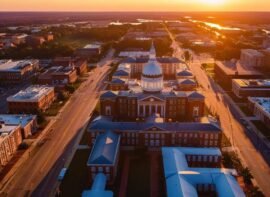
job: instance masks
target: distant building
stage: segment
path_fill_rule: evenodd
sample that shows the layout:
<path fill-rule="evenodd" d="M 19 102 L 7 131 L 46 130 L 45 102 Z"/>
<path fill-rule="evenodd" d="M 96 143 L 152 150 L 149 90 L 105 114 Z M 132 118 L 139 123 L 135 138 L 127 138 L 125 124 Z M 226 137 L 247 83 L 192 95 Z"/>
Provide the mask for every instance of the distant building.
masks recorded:
<path fill-rule="evenodd" d="M 248 104 L 250 109 L 257 118 L 259 118 L 270 130 L 270 97 L 249 97 L 248 99 L 249 103 Z"/>
<path fill-rule="evenodd" d="M 248 67 L 253 67 L 258 68 L 263 67 L 263 66 L 264 60 L 263 62 L 264 55 L 260 52 L 258 50 L 250 49 L 242 49 L 241 52 L 240 63 Z"/>
<path fill-rule="evenodd" d="M 50 41 L 54 40 L 54 35 L 52 33 L 48 33 L 44 35 L 44 37 L 46 41 Z"/>
<path fill-rule="evenodd" d="M 160 114 L 161 117 L 167 120 L 180 121 L 189 120 L 193 120 L 204 115 L 204 96 L 198 92 L 194 91 L 188 92 L 173 91 L 173 90 L 166 91 L 164 85 L 163 74 L 163 70 L 156 57 L 154 48 L 152 47 L 149 60 L 143 67 L 142 71 L 138 71 L 141 76 L 140 86 L 135 89 L 124 91 L 107 91 L 100 96 L 100 111 L 101 115 L 115 118 L 117 120 L 135 120 L 138 118 L 146 118 L 151 116 L 154 114 Z M 128 72 L 123 70 L 118 70 L 119 74 L 121 74 L 122 78 L 124 73 L 126 78 L 128 78 Z M 171 75 L 175 77 L 175 71 L 174 68 Z"/>
<path fill-rule="evenodd" d="M 37 60 L 22 60 L 18 61 L 6 60 L 0 60 L 0 82 L 3 83 L 18 83 L 31 77 L 34 72 L 38 70 L 39 66 L 39 61 Z"/>
<path fill-rule="evenodd" d="M 32 46 L 32 47 L 36 47 L 42 45 L 46 40 L 45 41 L 44 37 L 40 36 L 30 35 L 26 37 L 26 44 Z"/>
<path fill-rule="evenodd" d="M 1 123 L 8 126 L 19 126 L 21 130 L 22 137 L 25 138 L 29 137 L 37 131 L 37 116 L 35 115 L 22 115 L 4 114 L 0 114 L 0 123 Z"/>
<path fill-rule="evenodd" d="M 120 143 L 120 135 L 114 133 L 110 131 L 106 131 L 105 133 L 101 133 L 96 137 L 95 142 L 92 148 L 87 164 L 91 177 L 94 181 L 94 179 L 98 173 L 104 173 L 106 177 L 108 182 L 111 183 L 113 182 L 116 176 L 117 172 L 118 162 Z"/>
<path fill-rule="evenodd" d="M 110 130 L 121 136 L 121 147 L 129 149 L 138 149 L 143 148 L 154 149 L 159 148 L 163 146 L 175 146 L 198 147 L 220 147 L 222 135 L 222 131 L 217 122 L 208 121 L 198 122 L 164 122 L 164 119 L 158 117 L 151 117 L 144 121 L 130 122 L 113 121 L 112 119 L 105 117 L 99 117 L 92 121 L 88 127 L 89 137 L 89 142 L 92 146 L 97 136 L 101 133 L 104 133 L 108 130 Z"/>
<path fill-rule="evenodd" d="M 26 37 L 29 35 L 25 34 L 19 34 L 17 35 L 13 35 L 12 38 L 12 43 L 17 44 L 15 45 L 24 44 L 26 41 Z"/>
<path fill-rule="evenodd" d="M 270 97 L 270 80 L 256 79 L 233 79 L 232 82 L 232 90 L 235 95 L 240 98 L 246 98 L 250 96 L 263 97 Z"/>
<path fill-rule="evenodd" d="M 108 190 L 105 190 L 106 184 L 106 177 L 103 173 L 99 173 L 95 176 L 94 181 L 90 190 L 84 190 L 82 194 L 82 197 L 113 197 L 113 192 Z"/>
<path fill-rule="evenodd" d="M 219 149 L 215 148 L 198 148 L 162 147 L 163 166 L 166 183 L 167 196 L 169 197 L 182 196 L 180 197 L 210 196 L 231 197 L 245 197 L 245 195 L 234 176 L 236 175 L 236 171 L 231 169 L 217 168 L 220 164 L 221 158 L 221 153 Z M 213 166 L 215 168 L 208 168 Z"/>
<path fill-rule="evenodd" d="M 61 66 L 65 67 L 72 66 L 76 68 L 77 72 L 78 76 L 79 75 L 83 74 L 87 72 L 87 61 L 83 59 L 71 57 L 58 57 L 54 58 L 51 64 L 54 66 Z"/>
<path fill-rule="evenodd" d="M 39 75 L 38 79 L 38 83 L 45 85 L 51 85 L 56 87 L 57 88 L 63 88 L 66 86 L 64 85 L 75 83 L 77 79 L 78 78 L 76 69 L 73 67 L 65 67 L 60 66 L 56 67 L 52 67 L 48 69 L 43 73 Z"/>
<path fill-rule="evenodd" d="M 5 166 L 16 152 L 18 148 L 18 147 L 22 142 L 21 130 L 19 125 L 7 125 L 4 123 L 0 121 L 0 167 Z"/>
<path fill-rule="evenodd" d="M 84 58 L 90 58 L 94 56 L 97 56 L 101 54 L 102 45 L 100 44 L 89 44 L 85 46 L 85 47 L 77 49 L 75 53 L 76 56 Z"/>
<path fill-rule="evenodd" d="M 55 94 L 54 89 L 53 87 L 45 86 L 39 86 L 35 85 L 37 86 L 31 86 L 27 88 L 24 90 L 22 90 L 16 94 L 7 98 L 9 112 L 15 114 L 21 114 L 25 113 L 29 114 L 36 113 L 39 111 L 44 111 L 49 108 L 55 99 Z"/>

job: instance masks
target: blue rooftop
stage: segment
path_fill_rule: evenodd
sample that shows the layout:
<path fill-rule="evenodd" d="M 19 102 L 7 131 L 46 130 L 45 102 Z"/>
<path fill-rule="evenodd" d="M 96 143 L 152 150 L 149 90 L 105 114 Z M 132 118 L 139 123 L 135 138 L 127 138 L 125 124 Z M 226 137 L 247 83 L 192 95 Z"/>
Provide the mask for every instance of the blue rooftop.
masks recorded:
<path fill-rule="evenodd" d="M 135 131 L 139 131 L 148 130 L 154 127 L 164 131 L 181 132 L 196 132 L 200 131 L 205 132 L 203 131 L 210 132 L 221 132 L 221 130 L 219 126 L 214 123 L 208 122 L 204 123 L 198 122 L 190 122 L 186 123 L 172 122 L 158 123 L 160 122 L 147 122 L 149 121 L 143 122 L 115 122 L 113 121 L 109 118 L 102 116 L 98 117 L 92 121 L 88 128 L 89 132 L 98 130 L 99 131 L 105 131 L 109 130 L 116 131 L 114 130 Z"/>
<path fill-rule="evenodd" d="M 91 188 L 91 190 L 84 190 L 82 194 L 82 197 L 113 197 L 113 192 L 111 191 L 107 191 L 105 190 L 106 182 L 106 176 L 102 173 L 98 173 L 95 178 L 93 184 Z"/>
<path fill-rule="evenodd" d="M 129 76 L 129 73 L 123 70 L 118 70 L 112 75 L 115 76 Z"/>
<path fill-rule="evenodd" d="M 110 131 L 106 131 L 106 132 L 101 134 L 97 136 L 95 143 L 93 147 L 87 163 L 88 166 L 93 165 L 114 165 L 118 153 L 120 141 L 120 135 L 114 133 Z"/>
<path fill-rule="evenodd" d="M 170 197 L 180 196 L 183 197 L 197 197 L 198 194 L 195 187 L 199 184 L 211 184 L 215 185 L 216 191 L 218 196 L 225 197 L 244 197 L 245 195 L 236 180 L 232 175 L 233 170 L 228 169 L 212 168 L 195 168 L 189 167 L 186 159 L 186 155 L 206 155 L 221 156 L 221 151 L 217 148 L 192 148 L 170 147 L 163 147 L 162 150 L 164 170 L 165 179 L 166 179 L 167 192 L 167 196 Z"/>

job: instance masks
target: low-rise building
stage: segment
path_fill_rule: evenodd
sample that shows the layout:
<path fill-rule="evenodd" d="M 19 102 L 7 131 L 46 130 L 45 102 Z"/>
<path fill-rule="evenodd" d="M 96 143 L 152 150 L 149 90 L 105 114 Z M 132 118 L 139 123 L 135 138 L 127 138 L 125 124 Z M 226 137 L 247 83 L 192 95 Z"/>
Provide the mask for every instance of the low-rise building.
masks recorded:
<path fill-rule="evenodd" d="M 46 41 L 44 37 L 42 36 L 41 36 L 30 35 L 26 37 L 26 44 L 31 46 L 36 47 L 41 45 Z"/>
<path fill-rule="evenodd" d="M 249 67 L 242 64 L 236 61 L 228 61 L 222 62 L 218 61 L 216 62 L 215 63 L 214 71 L 215 73 L 215 79 L 226 87 L 229 88 L 233 87 L 232 86 L 232 79 L 256 79 L 263 78 L 263 74 L 257 70 L 256 71 L 253 67 Z"/>
<path fill-rule="evenodd" d="M 89 44 L 85 46 L 85 47 L 77 49 L 75 53 L 76 56 L 84 58 L 90 58 L 94 56 L 97 56 L 101 54 L 102 46 L 101 44 Z"/>
<path fill-rule="evenodd" d="M 270 97 L 250 97 L 248 98 L 249 104 L 249 108 L 258 119 L 260 119 L 270 130 Z"/>
<path fill-rule="evenodd" d="M 77 70 L 77 74 L 79 75 L 83 74 L 87 72 L 87 61 L 85 59 L 70 57 L 57 57 L 55 58 L 54 58 L 51 64 L 54 66 L 61 66 L 66 67 L 73 66 Z"/>
<path fill-rule="evenodd" d="M 91 122 L 88 128 L 89 136 L 89 145 L 92 146 L 95 141 L 96 137 L 100 134 L 110 130 L 121 136 L 121 148 L 132 149 L 148 148 L 149 150 L 159 148 L 163 146 L 174 146 L 197 147 L 220 147 L 222 135 L 222 131 L 217 122 L 210 121 L 198 122 L 164 122 L 164 119 L 158 117 L 151 117 L 144 121 L 124 122 L 118 121 L 114 121 L 110 118 L 101 116 L 97 118 Z"/>
<path fill-rule="evenodd" d="M 235 178 L 236 171 L 232 169 L 217 168 L 220 164 L 221 158 L 221 153 L 219 149 L 215 148 L 193 148 L 171 147 L 162 147 L 163 164 L 164 174 L 166 182 L 167 197 L 172 197 L 179 196 L 183 197 L 208 196 L 233 197 L 246 197 L 242 189 Z"/>
<path fill-rule="evenodd" d="M 252 67 L 259 68 L 263 66 L 264 60 L 263 62 L 264 57 L 263 53 L 259 52 L 258 50 L 250 49 L 242 49 L 241 52 L 240 63 L 248 67 Z"/>
<path fill-rule="evenodd" d="M 113 197 L 113 192 L 109 190 L 105 190 L 106 184 L 106 177 L 103 173 L 99 173 L 95 176 L 94 181 L 90 190 L 84 190 L 82 194 L 82 197 Z"/>
<path fill-rule="evenodd" d="M 22 137 L 25 138 L 29 137 L 30 136 L 36 132 L 37 130 L 38 125 L 37 124 L 37 116 L 35 115 L 25 115 L 27 114 L 22 115 L 4 114 L 0 114 L 0 123 L 10 126 L 19 126 L 21 130 Z"/>
<path fill-rule="evenodd" d="M 0 122 L 0 166 L 5 166 L 16 152 L 18 148 L 18 147 L 22 142 L 21 130 L 19 125 L 7 125 L 4 123 Z"/>
<path fill-rule="evenodd" d="M 110 131 L 106 131 L 105 133 L 100 133 L 102 134 L 97 135 L 88 160 L 87 165 L 92 180 L 95 180 L 94 179 L 98 173 L 103 173 L 106 175 L 107 181 L 112 184 L 117 174 L 118 160 L 119 156 L 120 140 L 120 135 L 114 133 Z"/>
<path fill-rule="evenodd" d="M 250 96 L 263 97 L 270 97 L 270 80 L 256 79 L 233 79 L 232 82 L 232 90 L 235 95 L 240 98 L 246 98 Z"/>
<path fill-rule="evenodd" d="M 39 111 L 44 111 L 49 108 L 55 99 L 55 96 L 54 87 L 33 85 L 29 87 L 24 90 L 19 91 L 18 93 L 14 95 L 7 98 L 9 112 L 15 114 L 20 114 L 27 113 L 29 114 L 36 113 Z"/>
<path fill-rule="evenodd" d="M 181 91 L 195 91 L 196 87 L 197 89 L 197 84 L 194 79 L 178 79 L 177 82 L 177 89 Z"/>
<path fill-rule="evenodd" d="M 38 70 L 39 66 L 39 61 L 37 60 L 21 60 L 17 61 L 7 60 L 0 60 L 0 82 L 3 83 L 18 83 L 31 77 L 34 72 Z"/>
<path fill-rule="evenodd" d="M 56 67 L 52 67 L 48 69 L 43 73 L 39 75 L 38 79 L 38 83 L 45 85 L 50 85 L 54 86 L 58 88 L 64 87 L 65 85 L 75 83 L 77 79 L 78 78 L 76 69 L 73 67 L 66 67 L 58 66 Z"/>

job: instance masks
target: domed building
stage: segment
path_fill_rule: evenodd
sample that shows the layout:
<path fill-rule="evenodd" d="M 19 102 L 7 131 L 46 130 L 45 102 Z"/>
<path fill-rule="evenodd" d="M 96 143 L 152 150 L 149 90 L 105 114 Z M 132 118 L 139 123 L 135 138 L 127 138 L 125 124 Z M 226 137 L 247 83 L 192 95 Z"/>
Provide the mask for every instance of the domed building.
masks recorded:
<path fill-rule="evenodd" d="M 149 59 L 143 66 L 141 72 L 141 82 L 140 86 L 134 87 L 128 90 L 114 91 L 108 91 L 102 94 L 100 98 L 100 103 L 101 115 L 111 117 L 117 120 L 135 120 L 138 118 L 147 118 L 157 114 L 166 120 L 176 121 L 193 120 L 204 115 L 204 96 L 196 91 L 177 91 L 166 89 L 164 87 L 164 70 L 161 65 L 161 64 L 157 59 L 154 45 L 152 44 L 149 54 Z"/>
<path fill-rule="evenodd" d="M 161 65 L 157 62 L 156 58 L 156 54 L 154 46 L 153 47 L 153 43 L 150 52 L 150 58 L 147 64 L 145 65 L 144 65 L 141 78 L 141 85 L 142 89 L 146 92 L 152 92 L 150 93 L 159 92 L 163 89 L 163 75 Z"/>

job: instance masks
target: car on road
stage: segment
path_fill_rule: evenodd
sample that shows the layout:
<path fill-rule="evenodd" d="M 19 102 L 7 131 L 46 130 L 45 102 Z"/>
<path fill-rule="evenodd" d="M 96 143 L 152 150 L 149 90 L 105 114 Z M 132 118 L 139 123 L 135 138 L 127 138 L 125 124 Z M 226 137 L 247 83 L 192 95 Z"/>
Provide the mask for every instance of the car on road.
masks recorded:
<path fill-rule="evenodd" d="M 64 178 L 67 171 L 67 168 L 62 168 L 58 176 L 58 180 L 57 178 L 58 181 L 62 181 Z"/>

